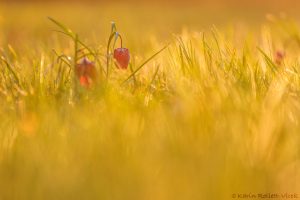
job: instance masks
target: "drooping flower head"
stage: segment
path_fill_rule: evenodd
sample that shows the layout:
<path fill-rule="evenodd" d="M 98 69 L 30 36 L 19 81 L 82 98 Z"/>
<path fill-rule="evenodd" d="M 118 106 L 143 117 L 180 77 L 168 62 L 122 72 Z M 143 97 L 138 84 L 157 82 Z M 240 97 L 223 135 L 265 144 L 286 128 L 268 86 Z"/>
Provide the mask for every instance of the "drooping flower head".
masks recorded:
<path fill-rule="evenodd" d="M 115 61 L 116 59 L 116 64 L 118 68 L 123 69 L 127 69 L 129 64 L 130 58 L 130 54 L 128 49 L 126 48 L 124 48 L 120 47 L 122 48 L 118 48 L 114 50 L 114 54 L 113 54 Z"/>

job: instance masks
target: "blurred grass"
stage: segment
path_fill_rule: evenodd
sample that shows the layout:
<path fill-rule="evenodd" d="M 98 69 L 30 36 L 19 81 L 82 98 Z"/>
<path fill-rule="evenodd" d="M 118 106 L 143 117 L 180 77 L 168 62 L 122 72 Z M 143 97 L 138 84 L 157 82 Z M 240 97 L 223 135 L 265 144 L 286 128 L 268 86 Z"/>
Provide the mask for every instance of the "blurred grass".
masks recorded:
<path fill-rule="evenodd" d="M 282 14 L 278 17 L 269 15 L 267 20 L 262 12 L 257 11 L 257 18 L 244 12 L 244 18 L 238 19 L 239 13 L 226 10 L 216 17 L 203 8 L 155 8 L 116 6 L 90 7 L 75 5 L 70 7 L 50 5 L 46 8 L 42 6 L 7 5 L 1 8 L 0 29 L 3 34 L 1 38 L 0 106 L 0 199 L 139 199 L 230 199 L 233 193 L 300 193 L 299 152 L 300 83 L 299 74 L 299 34 L 298 23 Z M 74 104 L 70 104 L 70 79 L 67 65 L 58 63 L 52 50 L 72 57 L 73 45 L 69 38 L 52 31 L 57 28 L 45 18 L 49 16 L 55 17 L 73 29 L 87 45 L 100 51 L 102 56 L 96 66 L 99 72 L 105 67 L 105 47 L 110 30 L 109 22 L 115 20 L 124 40 L 124 45 L 131 50 L 133 69 L 168 42 L 172 42 L 169 48 L 145 66 L 136 76 L 136 81 L 121 85 L 131 72 L 114 69 L 108 83 L 102 80 L 96 88 L 87 91 L 81 88 L 80 97 Z M 276 51 L 284 51 L 286 56 L 282 64 L 275 64 Z"/>

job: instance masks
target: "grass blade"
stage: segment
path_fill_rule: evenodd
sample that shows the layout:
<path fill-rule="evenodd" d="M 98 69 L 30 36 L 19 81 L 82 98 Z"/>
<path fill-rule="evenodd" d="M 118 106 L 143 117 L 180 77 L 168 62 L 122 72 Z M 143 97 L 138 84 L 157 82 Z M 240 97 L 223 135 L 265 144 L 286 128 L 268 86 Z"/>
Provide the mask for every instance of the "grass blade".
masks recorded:
<path fill-rule="evenodd" d="M 154 54 L 139 66 L 129 77 L 122 82 L 122 85 L 125 83 L 131 78 L 140 70 L 150 61 L 160 53 L 167 48 L 170 44 L 168 44 L 165 46 L 157 52 Z"/>
<path fill-rule="evenodd" d="M 271 59 L 261 48 L 257 47 L 257 48 L 259 51 L 264 57 L 268 65 L 271 69 L 273 73 L 277 72 L 277 67 L 276 65 Z"/>
<path fill-rule="evenodd" d="M 1 59 L 5 64 L 7 67 L 7 68 L 11 73 L 15 79 L 17 83 L 18 86 L 21 87 L 19 79 L 16 73 L 12 68 L 10 64 L 5 59 L 1 57 Z"/>
<path fill-rule="evenodd" d="M 50 17 L 47 18 L 56 25 L 61 29 L 62 29 L 63 33 L 65 33 L 67 35 L 71 36 L 73 38 L 75 37 L 74 33 L 70 30 L 72 29 L 67 28 L 66 26 L 54 19 Z"/>

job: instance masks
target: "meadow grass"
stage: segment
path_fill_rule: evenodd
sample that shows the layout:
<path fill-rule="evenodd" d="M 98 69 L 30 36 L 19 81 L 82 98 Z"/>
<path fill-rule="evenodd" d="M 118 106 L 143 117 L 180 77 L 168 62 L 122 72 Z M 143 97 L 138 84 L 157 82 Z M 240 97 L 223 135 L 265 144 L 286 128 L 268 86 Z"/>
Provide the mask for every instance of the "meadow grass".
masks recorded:
<path fill-rule="evenodd" d="M 300 149 L 300 120 L 299 33 L 297 24 L 293 20 L 269 16 L 269 20 L 253 30 L 246 26 L 231 28 L 219 28 L 212 25 L 202 30 L 195 31 L 184 29 L 180 33 L 167 36 L 143 31 L 139 33 L 140 37 L 126 36 L 121 20 L 117 24 L 125 45 L 131 50 L 131 65 L 127 70 L 119 70 L 110 62 L 108 78 L 106 74 L 107 65 L 106 46 L 109 35 L 109 23 L 101 34 L 104 40 L 93 39 L 93 35 L 100 35 L 99 29 L 93 30 L 94 22 L 82 25 L 84 30 L 75 28 L 70 31 L 45 20 L 46 25 L 41 26 L 44 32 L 35 39 L 15 32 L 15 41 L 6 36 L 1 40 L 0 86 L 0 200 L 25 199 L 105 199 L 109 200 L 126 199 L 159 199 L 232 199 L 232 194 L 283 193 L 300 193 Z M 74 65 L 84 56 L 95 62 L 99 77 L 98 83 L 89 89 L 79 86 L 73 73 Z M 59 30 L 70 34 L 70 38 L 51 30 Z M 278 58 L 278 52 L 284 52 L 283 58 Z M 70 27 L 64 21 L 62 26 Z M 158 51 L 168 44 L 165 50 Z"/>

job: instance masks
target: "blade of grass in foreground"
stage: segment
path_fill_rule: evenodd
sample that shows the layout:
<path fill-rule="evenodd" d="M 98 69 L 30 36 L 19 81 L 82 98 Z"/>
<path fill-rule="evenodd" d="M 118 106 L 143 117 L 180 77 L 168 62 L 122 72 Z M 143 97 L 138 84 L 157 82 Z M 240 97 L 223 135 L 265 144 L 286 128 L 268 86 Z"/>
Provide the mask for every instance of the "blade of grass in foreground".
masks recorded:
<path fill-rule="evenodd" d="M 151 81 L 148 86 L 148 91 L 150 89 L 156 78 L 157 77 L 160 66 L 161 65 L 158 65 L 155 71 L 151 80 Z"/>
<path fill-rule="evenodd" d="M 71 38 L 77 42 L 89 51 L 89 53 L 95 57 L 96 57 L 96 56 L 92 50 L 93 49 L 91 49 L 79 39 L 79 37 L 76 38 L 76 34 L 70 29 L 61 23 L 54 19 L 50 17 L 47 18 L 61 29 L 61 31 L 59 30 L 55 30 L 55 31 L 63 34 Z"/>
<path fill-rule="evenodd" d="M 60 29 L 61 27 L 62 33 L 63 33 L 73 38 L 75 37 L 75 36 L 71 29 L 67 28 L 66 26 L 54 19 L 50 17 L 48 17 L 48 19 L 58 26 Z"/>
<path fill-rule="evenodd" d="M 128 78 L 123 81 L 121 85 L 125 84 L 128 80 L 132 77 L 140 70 L 150 61 L 156 56 L 168 47 L 170 44 L 168 44 L 165 46 L 149 58 L 143 63 L 134 71 L 132 73 Z"/>
<path fill-rule="evenodd" d="M 276 73 L 277 71 L 277 67 L 276 65 L 272 60 L 261 48 L 257 47 L 258 51 L 264 56 L 265 60 L 266 61 L 268 66 L 269 66 L 273 73 Z"/>
<path fill-rule="evenodd" d="M 0 59 L 4 62 L 6 66 L 9 71 L 13 76 L 18 86 L 21 87 L 19 78 L 18 77 L 16 73 L 13 69 L 9 63 L 5 58 L 1 57 Z"/>

